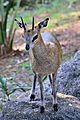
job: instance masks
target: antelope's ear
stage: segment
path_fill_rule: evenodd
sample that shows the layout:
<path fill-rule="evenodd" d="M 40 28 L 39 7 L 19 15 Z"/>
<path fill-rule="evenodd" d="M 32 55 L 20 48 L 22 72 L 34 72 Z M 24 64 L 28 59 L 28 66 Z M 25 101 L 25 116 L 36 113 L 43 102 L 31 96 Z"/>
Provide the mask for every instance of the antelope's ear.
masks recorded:
<path fill-rule="evenodd" d="M 45 20 L 40 22 L 38 25 L 39 29 L 43 29 L 42 28 L 47 26 L 49 19 L 50 18 L 46 18 Z"/>
<path fill-rule="evenodd" d="M 19 22 L 16 18 L 15 20 L 18 25 L 20 28 L 24 28 L 25 31 L 26 29 L 26 25 L 28 24 L 24 23 L 24 22 L 21 16 L 21 22 Z"/>
<path fill-rule="evenodd" d="M 21 22 L 19 22 L 16 18 L 15 20 L 16 22 L 21 29 L 23 27 Z"/>

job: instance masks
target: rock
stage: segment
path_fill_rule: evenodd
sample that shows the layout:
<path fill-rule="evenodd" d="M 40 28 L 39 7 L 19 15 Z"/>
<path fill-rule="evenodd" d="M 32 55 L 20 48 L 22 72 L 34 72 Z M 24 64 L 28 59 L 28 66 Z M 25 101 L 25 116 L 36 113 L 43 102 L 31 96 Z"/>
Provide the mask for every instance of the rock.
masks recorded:
<path fill-rule="evenodd" d="M 28 97 L 30 93 L 31 92 L 27 92 L 27 93 L 22 95 L 19 97 L 18 97 L 17 101 L 10 101 L 5 104 L 3 108 L 2 115 L 0 116 L 0 120 L 80 120 L 80 99 L 79 101 L 80 95 L 80 51 L 78 51 L 74 56 L 73 58 L 72 58 L 68 61 L 62 64 L 58 72 L 57 79 L 57 87 L 59 92 L 62 92 L 57 94 L 58 98 L 58 110 L 56 113 L 53 109 L 52 104 L 52 98 L 51 93 L 49 80 L 46 80 L 44 83 L 44 87 L 45 105 L 45 112 L 41 114 L 39 110 L 40 104 L 39 87 L 36 88 L 36 98 L 34 102 L 29 101 Z M 77 97 L 74 97 L 75 95 Z M 72 96 L 73 94 L 74 96 Z"/>
<path fill-rule="evenodd" d="M 0 120 L 2 120 L 2 113 L 0 111 Z"/>
<path fill-rule="evenodd" d="M 41 114 L 39 110 L 39 107 L 40 99 L 36 97 L 35 101 L 31 102 L 30 103 L 27 99 L 25 102 L 25 96 L 27 97 L 25 94 L 24 99 L 24 100 L 11 101 L 6 103 L 3 109 L 2 116 L 2 118 L 0 120 L 80 120 L 80 100 L 79 102 L 78 98 L 68 95 L 66 95 L 58 93 L 58 104 L 59 102 L 58 111 L 56 112 L 54 112 L 52 105 L 52 99 L 51 94 L 47 93 L 49 94 L 45 94 L 46 98 L 45 96 L 45 103 L 46 105 L 45 112 Z"/>
<path fill-rule="evenodd" d="M 80 100 L 80 51 L 79 51 L 75 53 L 74 57 L 73 57 L 68 61 L 67 61 L 61 65 L 61 66 L 58 72 L 57 77 L 57 88 L 59 92 L 66 94 L 73 95 L 79 98 Z"/>

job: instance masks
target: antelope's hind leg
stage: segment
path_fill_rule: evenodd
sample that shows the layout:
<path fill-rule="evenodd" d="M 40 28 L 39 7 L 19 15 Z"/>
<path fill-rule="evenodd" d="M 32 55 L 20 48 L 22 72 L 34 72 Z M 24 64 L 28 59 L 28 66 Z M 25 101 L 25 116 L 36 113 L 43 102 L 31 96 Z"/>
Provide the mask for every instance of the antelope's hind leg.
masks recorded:
<path fill-rule="evenodd" d="M 52 77 L 53 76 L 49 75 L 49 79 L 51 87 L 52 90 Z M 51 93 L 53 96 L 53 89 Z"/>
<path fill-rule="evenodd" d="M 42 77 L 39 73 L 38 78 L 39 83 L 40 87 L 40 90 L 41 100 L 40 113 L 43 113 L 45 108 L 44 101 L 43 90 Z"/>
<path fill-rule="evenodd" d="M 54 111 L 58 111 L 57 96 L 56 85 L 56 75 L 52 74 L 52 89 L 53 101 L 53 105 Z"/>
<path fill-rule="evenodd" d="M 35 92 L 36 82 L 37 76 L 35 72 L 34 74 L 34 79 L 32 83 L 32 89 L 30 97 L 30 101 L 34 101 L 35 97 Z"/>

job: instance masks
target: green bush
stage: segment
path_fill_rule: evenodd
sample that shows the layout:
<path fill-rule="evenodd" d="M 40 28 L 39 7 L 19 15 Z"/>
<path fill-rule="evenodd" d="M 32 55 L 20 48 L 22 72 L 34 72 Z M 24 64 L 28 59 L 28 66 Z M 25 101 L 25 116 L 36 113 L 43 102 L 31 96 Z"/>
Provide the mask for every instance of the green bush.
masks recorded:
<path fill-rule="evenodd" d="M 13 29 L 14 20 L 17 12 L 18 7 L 19 9 L 20 0 L 17 1 L 17 4 L 16 1 L 17 0 L 0 0 L 0 45 L 4 45 L 5 48 L 7 48 L 6 51 L 7 49 L 6 53 L 8 51 L 9 53 L 12 49 L 13 42 L 15 31 L 15 29 Z M 8 38 L 7 35 L 7 26 L 9 13 L 12 7 L 13 9 L 14 7 L 13 17 L 12 15 L 13 18 L 11 22 L 11 25 L 9 29 Z M 0 52 L 1 54 L 1 50 Z"/>

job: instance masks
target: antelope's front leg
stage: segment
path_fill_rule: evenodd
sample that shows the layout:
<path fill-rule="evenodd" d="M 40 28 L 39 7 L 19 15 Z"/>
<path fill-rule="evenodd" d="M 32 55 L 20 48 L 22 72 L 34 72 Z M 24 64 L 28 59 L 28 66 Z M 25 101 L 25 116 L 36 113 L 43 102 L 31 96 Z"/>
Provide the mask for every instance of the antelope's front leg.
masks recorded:
<path fill-rule="evenodd" d="M 35 72 L 34 74 L 34 79 L 32 83 L 32 89 L 30 97 L 30 101 L 34 101 L 35 97 L 35 92 L 36 82 L 37 76 Z"/>
<path fill-rule="evenodd" d="M 53 101 L 53 105 L 54 111 L 58 111 L 57 96 L 56 85 L 56 75 L 52 74 L 52 89 Z"/>
<path fill-rule="evenodd" d="M 42 77 L 39 73 L 38 78 L 39 84 L 40 86 L 40 90 L 41 100 L 40 113 L 43 113 L 45 108 L 44 103 L 44 102 L 43 90 Z"/>

